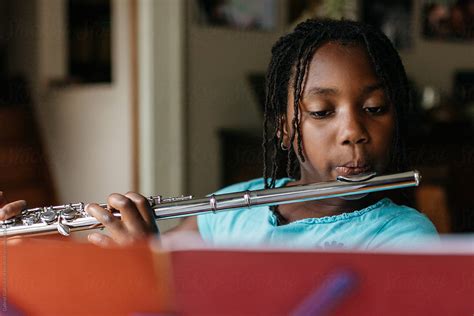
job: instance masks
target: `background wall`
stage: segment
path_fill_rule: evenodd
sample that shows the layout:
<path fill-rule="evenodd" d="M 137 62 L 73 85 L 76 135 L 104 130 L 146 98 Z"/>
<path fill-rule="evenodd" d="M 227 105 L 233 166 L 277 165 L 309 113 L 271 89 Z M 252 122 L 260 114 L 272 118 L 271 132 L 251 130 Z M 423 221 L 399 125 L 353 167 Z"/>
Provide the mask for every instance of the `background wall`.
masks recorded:
<path fill-rule="evenodd" d="M 200 195 L 208 194 L 220 187 L 220 158 L 218 129 L 232 127 L 246 129 L 260 128 L 262 115 L 259 111 L 259 106 L 246 80 L 246 76 L 251 72 L 265 72 L 270 56 L 271 47 L 284 31 L 283 15 L 284 1 L 279 1 L 277 10 L 278 16 L 277 28 L 273 31 L 242 31 L 225 28 L 210 27 L 197 24 L 193 2 L 189 1 L 187 17 L 188 26 L 187 39 L 187 112 L 188 191 L 193 194 Z"/>
<path fill-rule="evenodd" d="M 38 56 L 39 66 L 36 108 L 60 202 L 81 201 L 103 201 L 107 195 L 113 192 L 125 192 L 131 189 L 131 169 L 130 68 L 129 21 L 128 0 L 112 0 L 112 84 L 97 84 L 75 85 L 59 87 L 51 84 L 51 80 L 64 78 L 66 66 L 66 57 L 64 30 L 64 0 L 39 0 L 38 5 L 37 18 L 39 18 L 38 37 L 41 43 Z"/>
<path fill-rule="evenodd" d="M 279 21 L 277 29 L 272 32 L 240 31 L 219 27 L 210 27 L 197 24 L 195 16 L 196 8 L 192 5 L 193 1 L 188 2 L 187 20 L 188 24 L 187 39 L 187 111 L 188 191 L 194 194 L 206 194 L 220 188 L 220 158 L 218 130 L 224 128 L 258 129 L 261 124 L 261 115 L 258 111 L 258 105 L 246 81 L 246 75 L 253 71 L 265 71 L 270 58 L 270 50 L 273 43 L 289 28 L 285 22 L 287 0 L 279 2 Z M 451 92 L 453 75 L 456 69 L 474 68 L 474 44 L 466 42 L 462 43 L 427 41 L 422 38 L 421 32 L 422 0 L 413 0 L 413 45 L 411 49 L 401 50 L 400 54 L 410 78 L 420 87 L 429 85 L 446 94 Z M 357 13 L 357 1 L 348 1 L 346 16 L 351 17 Z"/>
<path fill-rule="evenodd" d="M 261 125 L 259 106 L 245 77 L 251 72 L 265 72 L 270 56 L 271 45 L 287 30 L 286 13 L 287 0 L 278 0 L 278 26 L 272 31 L 241 31 L 228 28 L 204 26 L 197 23 L 195 1 L 187 0 L 139 0 L 140 100 L 140 170 L 141 180 L 139 189 L 145 194 L 177 195 L 186 193 L 204 195 L 219 188 L 221 158 L 218 130 L 224 128 L 259 129 Z M 23 73 L 32 84 L 34 102 L 60 202 L 77 201 L 101 201 L 111 192 L 124 192 L 132 189 L 131 138 L 130 27 L 129 0 L 112 0 L 112 40 L 113 84 L 55 86 L 50 83 L 65 77 L 67 50 L 65 43 L 65 0 L 11 0 L 8 8 L 16 12 L 13 20 L 1 19 L 5 2 L 0 1 L 0 31 L 11 57 L 7 65 L 9 74 Z M 451 92 L 453 71 L 462 68 L 474 68 L 474 45 L 470 43 L 455 43 L 423 40 L 421 36 L 421 0 L 414 0 L 414 43 L 412 49 L 400 51 L 408 73 L 418 86 L 430 85 L 446 93 Z"/>
<path fill-rule="evenodd" d="M 430 86 L 445 94 L 450 94 L 452 89 L 453 77 L 455 70 L 460 69 L 474 69 L 474 44 L 472 42 L 454 42 L 434 40 L 425 40 L 422 36 L 422 0 L 415 0 L 413 4 L 413 46 L 411 49 L 401 50 L 400 54 L 410 78 L 414 80 L 419 87 Z"/>

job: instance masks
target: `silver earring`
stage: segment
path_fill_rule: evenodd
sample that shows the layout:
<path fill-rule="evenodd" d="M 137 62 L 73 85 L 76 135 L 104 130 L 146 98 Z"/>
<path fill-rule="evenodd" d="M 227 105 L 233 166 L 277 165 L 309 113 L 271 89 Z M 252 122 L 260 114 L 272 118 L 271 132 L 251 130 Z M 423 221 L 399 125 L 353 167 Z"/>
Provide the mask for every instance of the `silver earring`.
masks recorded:
<path fill-rule="evenodd" d="M 284 151 L 288 151 L 289 149 L 290 148 L 283 143 L 285 142 L 281 142 L 280 145 L 281 149 Z"/>

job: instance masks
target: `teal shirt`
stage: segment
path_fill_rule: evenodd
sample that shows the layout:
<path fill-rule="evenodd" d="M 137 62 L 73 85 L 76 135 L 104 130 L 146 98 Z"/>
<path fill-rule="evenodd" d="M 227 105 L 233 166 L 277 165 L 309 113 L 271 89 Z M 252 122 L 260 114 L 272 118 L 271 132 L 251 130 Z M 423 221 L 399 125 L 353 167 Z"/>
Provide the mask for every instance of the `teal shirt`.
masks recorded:
<path fill-rule="evenodd" d="M 395 204 L 387 197 L 363 209 L 337 215 L 318 218 L 308 218 L 278 226 L 276 218 L 268 206 L 238 209 L 214 214 L 199 215 L 197 221 L 200 234 L 205 241 L 211 244 L 219 246 L 257 246 L 263 244 L 275 245 L 287 247 L 319 248 L 321 249 L 340 248 L 375 249 L 382 247 L 394 247 L 412 245 L 431 237 L 437 237 L 437 231 L 428 218 L 423 214 L 412 208 Z M 264 185 L 263 178 L 228 186 L 214 194 L 220 194 L 250 190 L 263 189 Z M 290 179 L 279 179 L 276 183 L 276 187 L 284 186 Z"/>

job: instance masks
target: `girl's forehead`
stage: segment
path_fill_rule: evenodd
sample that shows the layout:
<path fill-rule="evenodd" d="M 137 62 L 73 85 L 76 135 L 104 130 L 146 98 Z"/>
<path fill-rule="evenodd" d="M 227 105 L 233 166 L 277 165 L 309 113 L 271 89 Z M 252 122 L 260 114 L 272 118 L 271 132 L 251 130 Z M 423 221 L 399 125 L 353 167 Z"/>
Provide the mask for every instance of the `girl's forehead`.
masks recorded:
<path fill-rule="evenodd" d="M 373 66 L 366 49 L 362 44 L 354 43 L 342 44 L 335 42 L 329 42 L 316 49 L 310 62 L 310 66 L 314 64 L 320 67 L 328 66 L 340 68 L 345 66 L 348 64 L 355 64 L 373 70 Z"/>
<path fill-rule="evenodd" d="M 308 68 L 307 79 L 321 81 L 334 81 L 334 83 L 346 80 L 357 81 L 377 81 L 377 77 L 375 73 L 374 67 L 365 47 L 357 43 L 342 44 L 335 42 L 329 42 L 318 48 L 314 53 Z"/>

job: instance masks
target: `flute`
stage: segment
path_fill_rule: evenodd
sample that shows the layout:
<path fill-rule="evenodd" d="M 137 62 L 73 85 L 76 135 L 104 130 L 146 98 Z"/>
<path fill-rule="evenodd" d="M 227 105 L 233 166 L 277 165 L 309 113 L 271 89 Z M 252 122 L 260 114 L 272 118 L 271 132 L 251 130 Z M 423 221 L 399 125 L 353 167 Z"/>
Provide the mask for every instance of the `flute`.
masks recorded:
<path fill-rule="evenodd" d="M 340 176 L 334 181 L 283 187 L 214 195 L 196 199 L 192 196 L 185 196 L 164 198 L 160 196 L 152 196 L 147 199 L 151 207 L 154 211 L 155 219 L 160 220 L 190 216 L 208 213 L 214 213 L 258 206 L 269 206 L 338 197 L 356 197 L 373 192 L 418 186 L 421 178 L 418 170 L 394 174 L 377 176 L 376 173 L 362 174 L 351 176 Z M 17 216 L 4 221 L 0 221 L 0 225 L 4 236 L 8 237 L 17 236 L 50 234 L 57 232 L 65 236 L 69 236 L 71 232 L 103 227 L 103 225 L 85 211 L 83 202 L 70 204 L 26 209 Z M 120 217 L 120 213 L 114 211 L 113 216 Z M 107 208 L 107 204 L 100 204 L 101 207 Z"/>

